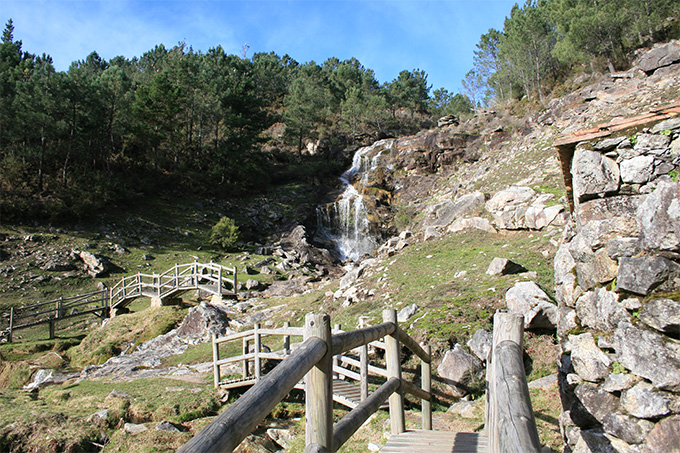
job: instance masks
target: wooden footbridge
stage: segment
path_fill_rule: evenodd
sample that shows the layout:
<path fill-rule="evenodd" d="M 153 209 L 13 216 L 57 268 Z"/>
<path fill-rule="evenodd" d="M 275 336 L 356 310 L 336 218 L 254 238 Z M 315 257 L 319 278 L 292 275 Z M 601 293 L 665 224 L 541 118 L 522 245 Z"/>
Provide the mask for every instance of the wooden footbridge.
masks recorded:
<path fill-rule="evenodd" d="M 94 314 L 102 318 L 115 316 L 137 298 L 144 297 L 150 298 L 152 302 L 161 305 L 165 301 L 188 291 L 197 290 L 219 297 L 238 297 L 238 282 L 237 269 L 210 262 L 206 264 L 197 262 L 187 264 L 177 265 L 161 274 L 151 274 L 139 273 L 123 278 L 112 287 L 89 293 L 68 298 L 62 298 L 12 309 L 1 318 L 8 322 L 7 328 L 0 330 L 0 338 L 5 337 L 12 343 L 14 331 L 48 323 L 50 339 L 54 338 L 57 323 L 64 320 L 88 314 Z"/>
<path fill-rule="evenodd" d="M 337 451 L 385 401 L 389 401 L 391 435 L 381 452 L 441 452 L 464 453 L 470 452 L 539 453 L 540 446 L 523 365 L 523 316 L 499 311 L 494 317 L 493 343 L 487 366 L 487 404 L 485 433 L 432 432 L 431 356 L 428 349 L 421 346 L 397 325 L 396 310 L 384 310 L 382 324 L 347 332 L 331 329 L 329 315 L 311 313 L 306 316 L 304 328 L 262 329 L 257 326 L 253 330 L 221 338 L 213 338 L 214 385 L 220 387 L 252 386 L 246 393 L 218 416 L 178 451 L 183 453 L 232 452 L 294 388 L 304 388 L 306 417 L 306 453 Z M 346 405 L 353 410 L 333 425 L 333 402 L 343 391 L 336 388 L 338 381 L 352 387 L 347 378 L 359 381 L 359 400 Z M 401 347 L 409 348 L 421 361 L 420 386 L 402 379 L 401 368 Z M 405 430 L 404 396 L 407 392 L 421 400 L 422 430 Z M 243 347 L 242 354 L 225 359 L 219 359 L 220 344 L 241 339 Z M 260 339 L 270 335 L 283 335 L 283 349 L 274 353 L 265 352 Z M 385 369 L 368 364 L 368 345 L 385 349 Z M 241 362 L 241 376 L 236 379 L 222 379 L 221 366 Z M 384 382 L 369 395 L 368 389 L 368 374 L 384 377 Z M 270 372 L 263 373 L 262 359 L 281 361 Z M 304 337 L 304 342 L 290 346 L 290 336 Z"/>

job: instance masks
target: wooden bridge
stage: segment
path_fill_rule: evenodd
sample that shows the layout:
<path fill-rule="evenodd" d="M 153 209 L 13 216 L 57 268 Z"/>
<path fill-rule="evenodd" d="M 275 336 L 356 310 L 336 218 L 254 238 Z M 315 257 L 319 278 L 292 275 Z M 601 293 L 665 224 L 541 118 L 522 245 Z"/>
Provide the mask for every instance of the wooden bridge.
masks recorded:
<path fill-rule="evenodd" d="M 0 338 L 6 337 L 12 343 L 14 331 L 44 324 L 49 324 L 49 337 L 54 339 L 57 322 L 71 318 L 93 313 L 102 318 L 114 316 L 137 298 L 147 297 L 159 305 L 165 300 L 175 297 L 182 293 L 193 290 L 200 290 L 218 297 L 237 297 L 238 291 L 237 269 L 227 267 L 211 262 L 206 264 L 196 262 L 182 265 L 177 264 L 172 268 L 160 274 L 152 274 L 138 273 L 132 276 L 124 277 L 111 288 L 107 288 L 87 294 L 53 300 L 16 308 L 12 307 L 9 313 L 2 315 L 8 322 L 8 326 L 0 332 Z"/>
<path fill-rule="evenodd" d="M 306 453 L 337 451 L 385 401 L 389 401 L 391 435 L 381 452 L 470 452 L 539 453 L 540 446 L 523 365 L 523 316 L 499 311 L 494 317 L 493 343 L 487 366 L 487 405 L 485 433 L 432 432 L 430 354 L 397 325 L 396 310 L 384 310 L 382 324 L 353 331 L 332 333 L 329 315 L 310 313 L 305 317 L 305 328 L 258 329 L 213 340 L 214 385 L 219 386 L 253 385 L 246 393 L 223 412 L 178 451 L 183 453 L 232 452 L 262 421 L 282 399 L 304 379 L 306 414 Z M 346 371 L 358 376 L 360 384 L 360 400 L 349 413 L 334 425 L 332 410 L 337 376 Z M 401 378 L 401 346 L 411 350 L 421 361 L 420 387 Z M 422 429 L 405 430 L 404 396 L 406 392 L 421 399 Z M 370 345 L 384 346 L 386 368 L 371 367 L 362 352 Z M 225 341 L 243 340 L 243 354 L 223 360 L 219 359 L 219 345 Z M 284 349 L 276 353 L 263 353 L 260 338 L 264 335 L 284 335 Z M 221 380 L 220 366 L 240 361 L 243 366 L 239 380 Z M 368 375 L 377 368 L 387 380 L 369 395 L 367 389 Z M 264 374 L 258 362 L 265 358 L 282 361 L 268 373 Z M 356 366 L 356 359 L 351 358 L 350 351 L 359 351 L 359 373 L 340 363 Z M 291 349 L 288 337 L 302 334 L 304 341 Z M 250 340 L 254 342 L 252 352 L 249 345 Z M 385 343 L 374 343 L 383 338 Z M 347 363 L 341 357 L 350 357 Z M 253 375 L 249 370 L 253 363 Z"/>

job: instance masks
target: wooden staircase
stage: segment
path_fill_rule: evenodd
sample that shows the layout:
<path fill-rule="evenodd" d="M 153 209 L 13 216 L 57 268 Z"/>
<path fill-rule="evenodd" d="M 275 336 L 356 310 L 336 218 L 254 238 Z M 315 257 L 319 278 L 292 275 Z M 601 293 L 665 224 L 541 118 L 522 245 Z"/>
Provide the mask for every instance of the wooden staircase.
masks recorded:
<path fill-rule="evenodd" d="M 391 434 L 381 452 L 436 453 L 440 452 L 461 453 L 539 453 L 541 449 L 526 381 L 523 362 L 523 316 L 500 311 L 495 314 L 492 349 L 487 366 L 487 407 L 485 433 L 432 431 L 430 361 L 429 347 L 427 352 L 396 324 L 396 310 L 384 310 L 382 325 L 331 335 L 329 315 L 309 313 L 306 318 L 304 341 L 291 351 L 289 340 L 284 342 L 285 359 L 263 378 L 259 364 L 262 357 L 279 357 L 281 355 L 261 352 L 261 334 L 275 334 L 289 336 L 301 331 L 287 326 L 283 329 L 262 329 L 231 335 L 229 340 L 242 339 L 245 353 L 228 359 L 219 360 L 219 344 L 227 340 L 213 338 L 215 386 L 221 386 L 220 366 L 242 360 L 244 373 L 243 380 L 256 380 L 256 384 L 177 452 L 233 451 L 240 443 L 292 389 L 298 387 L 304 376 L 306 409 L 306 453 L 321 453 L 337 451 L 389 398 Z M 359 373 L 348 369 L 347 376 L 360 379 L 359 398 L 357 403 L 357 387 L 343 380 L 331 379 L 332 374 L 341 372 L 343 360 L 337 357 L 354 350 L 366 351 L 369 344 L 384 346 L 386 362 L 385 369 L 369 367 L 367 357 L 361 353 Z M 401 379 L 401 346 L 408 347 L 421 361 L 421 388 Z M 423 429 L 405 430 L 404 393 L 409 393 L 421 399 Z M 333 425 L 332 405 L 341 396 L 352 410 Z M 369 369 L 388 379 L 368 396 L 367 387 Z M 255 377 L 247 376 L 250 360 L 254 363 Z M 249 341 L 254 341 L 255 349 L 250 353 Z M 357 364 L 354 358 L 344 362 Z"/>

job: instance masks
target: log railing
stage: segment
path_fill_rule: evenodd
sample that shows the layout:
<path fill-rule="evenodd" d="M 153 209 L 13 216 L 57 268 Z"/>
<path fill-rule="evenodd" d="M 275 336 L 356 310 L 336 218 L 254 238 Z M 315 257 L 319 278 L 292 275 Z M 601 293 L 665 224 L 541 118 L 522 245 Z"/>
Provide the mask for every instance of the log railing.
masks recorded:
<path fill-rule="evenodd" d="M 392 434 L 397 434 L 405 431 L 405 420 L 403 398 L 404 393 L 410 393 L 428 402 L 432 399 L 429 374 L 431 358 L 429 353 L 397 326 L 396 310 L 384 310 L 382 324 L 357 330 L 332 334 L 329 315 L 311 313 L 306 316 L 303 334 L 305 340 L 270 372 L 260 377 L 256 384 L 178 451 L 183 452 L 229 452 L 236 448 L 241 442 L 301 380 L 305 378 L 306 424 L 306 452 L 329 452 L 338 450 L 356 431 L 385 401 L 389 399 Z M 385 337 L 387 381 L 333 426 L 332 408 L 333 378 L 333 356 L 363 347 Z M 404 382 L 401 377 L 400 355 L 401 345 L 408 347 L 421 359 L 422 374 L 429 377 L 421 379 L 422 388 Z M 422 404 L 423 428 L 431 429 L 431 406 Z M 247 338 L 253 332 L 246 332 L 241 338 Z M 368 362 L 362 358 L 359 362 Z"/>
<path fill-rule="evenodd" d="M 539 453 L 541 449 L 524 368 L 523 353 L 523 332 L 524 318 L 522 314 L 510 313 L 498 310 L 494 316 L 494 324 L 492 345 L 487 366 L 487 400 L 486 429 L 489 440 L 489 451 L 508 453 Z"/>

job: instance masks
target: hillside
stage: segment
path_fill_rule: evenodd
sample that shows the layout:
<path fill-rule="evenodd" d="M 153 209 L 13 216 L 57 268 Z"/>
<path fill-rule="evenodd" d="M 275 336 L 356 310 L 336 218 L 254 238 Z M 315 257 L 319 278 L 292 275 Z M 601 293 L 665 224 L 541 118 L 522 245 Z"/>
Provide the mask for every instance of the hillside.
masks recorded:
<path fill-rule="evenodd" d="M 229 200 L 185 198 L 176 193 L 141 201 L 121 212 L 113 212 L 75 229 L 34 227 L 0 227 L 0 308 L 3 312 L 9 307 L 92 291 L 100 282 L 112 286 L 120 277 L 140 271 L 160 273 L 178 263 L 213 261 L 240 269 L 244 286 L 238 305 L 228 301 L 217 307 L 230 320 L 225 328 L 238 330 L 259 322 L 272 327 L 300 319 L 309 311 L 323 311 L 347 329 L 379 322 L 382 308 L 410 309 L 405 326 L 412 336 L 432 344 L 437 366 L 456 344 L 465 346 L 479 328 L 489 330 L 493 311 L 506 306 L 505 295 L 518 282 L 535 282 L 551 299 L 555 299 L 553 259 L 569 226 L 569 204 L 559 161 L 553 143 L 556 137 L 604 122 L 631 117 L 680 100 L 680 74 L 677 63 L 645 74 L 637 65 L 625 73 L 584 75 L 569 82 L 566 95 L 554 99 L 536 113 L 521 101 L 480 112 L 469 120 L 374 144 L 369 155 L 382 165 L 371 166 L 362 189 L 371 230 L 379 247 L 370 257 L 354 262 L 332 263 L 312 243 L 317 235 L 314 212 L 325 184 L 291 183 L 250 199 Z M 150 308 L 148 300 L 139 299 L 127 313 L 102 324 L 94 317 L 60 326 L 56 340 L 46 340 L 46 327 L 20 331 L 17 343 L 0 345 L 0 447 L 27 452 L 31 445 L 45 451 L 118 451 L 175 450 L 237 395 L 214 391 L 209 365 L 211 350 L 202 331 L 193 331 L 181 345 L 182 353 L 123 367 L 96 368 L 111 357 L 153 348 L 139 345 L 180 325 L 187 311 L 211 304 L 194 294 L 187 294 L 174 306 Z M 526 345 L 530 359 L 529 381 L 555 374 L 560 350 L 553 330 L 529 330 Z M 556 383 L 533 392 L 543 442 L 560 451 L 564 445 L 557 420 L 561 410 Z M 235 218 L 249 241 L 229 254 L 209 246 L 210 228 L 224 215 Z M 439 408 L 434 425 L 478 429 L 481 423 L 481 409 L 469 419 L 447 412 L 456 392 L 437 378 Z M 299 433 L 300 400 L 293 398 L 277 409 L 270 424 Z M 107 277 L 88 277 L 74 249 L 106 256 L 112 264 Z M 344 451 L 366 451 L 368 443 L 381 443 L 385 414 L 381 414 Z M 525 267 L 525 272 L 494 276 L 486 272 L 496 257 L 509 259 Z M 22 390 L 41 369 L 54 370 L 55 383 Z M 153 429 L 161 421 L 171 422 L 180 432 L 157 431 Z M 126 433 L 126 423 L 152 428 L 136 435 Z M 291 440 L 291 451 L 300 451 L 299 435 Z M 275 451 L 270 439 L 256 451 Z M 246 291 L 246 280 L 257 281 Z M 479 398 L 479 387 L 471 395 Z"/>

